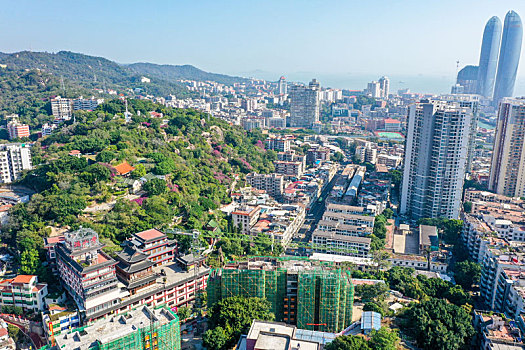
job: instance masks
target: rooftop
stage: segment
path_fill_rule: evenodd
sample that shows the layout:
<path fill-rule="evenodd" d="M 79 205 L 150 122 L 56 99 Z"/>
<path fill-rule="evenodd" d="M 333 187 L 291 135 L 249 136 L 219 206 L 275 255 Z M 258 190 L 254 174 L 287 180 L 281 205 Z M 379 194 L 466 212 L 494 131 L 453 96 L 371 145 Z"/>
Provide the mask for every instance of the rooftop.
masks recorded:
<path fill-rule="evenodd" d="M 106 344 L 132 333 L 136 332 L 142 328 L 149 327 L 152 319 L 158 327 L 178 319 L 177 315 L 164 308 L 155 310 L 152 310 L 144 306 L 140 309 L 133 310 L 128 313 L 102 319 L 96 322 L 80 331 L 75 329 L 72 333 L 65 333 L 55 336 L 56 346 L 61 349 L 73 349 L 84 350 L 91 349 L 94 343 Z"/>
<path fill-rule="evenodd" d="M 145 231 L 144 231 L 134 234 L 138 237 L 145 241 L 157 240 L 158 239 L 165 237 L 166 235 L 160 231 L 156 229 L 150 229 Z"/>
<path fill-rule="evenodd" d="M 118 174 L 121 175 L 125 175 L 129 173 L 134 170 L 136 169 L 132 166 L 126 161 L 114 167 Z"/>

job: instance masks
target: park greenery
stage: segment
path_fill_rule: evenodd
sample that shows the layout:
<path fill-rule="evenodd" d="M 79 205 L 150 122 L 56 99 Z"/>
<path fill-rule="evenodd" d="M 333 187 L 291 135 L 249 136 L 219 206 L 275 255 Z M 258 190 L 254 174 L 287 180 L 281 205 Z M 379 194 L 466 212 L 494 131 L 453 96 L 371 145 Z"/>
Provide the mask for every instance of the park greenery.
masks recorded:
<path fill-rule="evenodd" d="M 209 330 L 204 334 L 203 339 L 204 345 L 210 350 L 219 350 L 232 348 L 239 339 L 241 334 L 247 334 L 253 320 L 258 320 L 273 321 L 275 316 L 269 311 L 270 307 L 270 303 L 266 300 L 258 298 L 247 298 L 236 296 L 237 297 L 226 298 L 219 301 L 212 306 L 208 311 L 208 322 Z"/>
<path fill-rule="evenodd" d="M 25 173 L 20 183 L 36 192 L 28 203 L 21 203 L 11 208 L 9 222 L 3 229 L 0 237 L 2 242 L 17 249 L 22 273 L 37 273 L 47 280 L 40 262 L 44 260 L 43 238 L 50 236 L 52 228 L 75 229 L 81 225 L 95 229 L 110 249 L 118 249 L 118 245 L 134 233 L 154 227 L 175 227 L 205 230 L 209 221 L 217 222 L 222 231 L 228 231 L 228 222 L 218 208 L 222 204 L 231 202 L 229 191 L 235 189 L 239 182 L 249 172 L 267 173 L 273 171 L 274 151 L 265 150 L 263 145 L 264 135 L 259 131 L 249 132 L 194 110 L 184 110 L 169 108 L 144 100 L 129 100 L 128 107 L 133 116 L 133 121 L 126 124 L 121 116 L 125 109 L 123 101 L 116 100 L 105 103 L 93 112 L 78 111 L 75 116 L 62 130 L 36 142 L 33 151 L 34 170 Z M 149 174 L 150 180 L 143 185 L 145 193 L 135 201 L 113 167 L 126 161 L 136 168 L 129 176 L 135 180 Z M 235 245 L 229 255 L 243 254 L 248 250 L 245 246 L 240 252 Z M 164 114 L 162 118 L 151 118 L 150 111 Z M 68 155 L 71 150 L 80 150 L 82 157 Z M 253 247 L 253 253 L 264 252 L 264 248 Z M 238 233 L 232 232 L 228 238 L 232 241 Z M 96 205 L 103 209 L 88 210 Z M 222 249 L 227 250 L 228 240 Z M 268 247 L 272 242 L 263 241 Z"/>
<path fill-rule="evenodd" d="M 380 329 L 371 333 L 369 339 L 362 336 L 343 335 L 336 338 L 325 347 L 326 350 L 397 350 L 400 340 L 396 330 L 391 330 L 385 327 L 381 327 Z"/>
<path fill-rule="evenodd" d="M 419 303 L 415 303 L 403 313 L 402 318 L 403 329 L 411 335 L 415 340 L 418 347 L 424 350 L 451 350 L 460 349 L 466 346 L 475 332 L 471 322 L 471 317 L 465 309 L 456 305 L 449 303 L 442 299 L 434 298 L 430 298 Z"/>
<path fill-rule="evenodd" d="M 393 212 L 391 209 L 387 208 L 380 214 L 375 217 L 373 232 L 369 237 L 371 238 L 371 248 L 370 248 L 372 252 L 379 251 L 384 248 L 387 231 L 387 226 L 392 225 L 386 221 L 393 217 Z"/>

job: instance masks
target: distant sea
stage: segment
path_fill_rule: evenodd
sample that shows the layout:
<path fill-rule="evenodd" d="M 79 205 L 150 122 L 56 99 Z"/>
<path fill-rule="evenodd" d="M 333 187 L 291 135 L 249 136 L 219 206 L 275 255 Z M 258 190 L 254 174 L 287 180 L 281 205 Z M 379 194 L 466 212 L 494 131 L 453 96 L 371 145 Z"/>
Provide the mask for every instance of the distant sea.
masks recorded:
<path fill-rule="evenodd" d="M 261 71 L 255 71 L 251 72 L 238 72 L 239 75 L 263 79 L 271 81 L 277 81 L 281 75 L 284 75 L 288 81 L 293 81 L 307 83 L 313 78 L 317 79 L 323 87 L 327 87 L 354 90 L 362 90 L 366 88 L 368 82 L 380 79 L 381 75 L 357 74 L 348 73 L 334 74 L 318 74 L 311 72 L 300 72 L 285 74 L 277 74 Z M 390 75 L 386 74 L 390 80 L 390 92 L 396 92 L 400 89 L 404 89 L 409 88 L 411 92 L 441 94 L 446 93 L 450 93 L 451 87 L 454 83 L 454 75 L 446 76 L 416 75 Z M 518 79 L 516 83 L 515 92 L 515 96 L 525 96 L 525 79 Z"/>

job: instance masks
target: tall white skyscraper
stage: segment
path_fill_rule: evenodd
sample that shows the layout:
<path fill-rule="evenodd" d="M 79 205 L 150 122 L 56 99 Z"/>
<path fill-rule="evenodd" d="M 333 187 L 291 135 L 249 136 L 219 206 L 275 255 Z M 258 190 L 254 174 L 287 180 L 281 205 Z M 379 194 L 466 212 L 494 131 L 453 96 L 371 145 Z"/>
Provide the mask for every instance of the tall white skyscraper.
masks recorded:
<path fill-rule="evenodd" d="M 385 76 L 384 76 L 379 79 L 380 93 L 380 97 L 383 98 L 388 98 L 389 90 L 389 78 Z"/>
<path fill-rule="evenodd" d="M 460 107 L 466 107 L 472 109 L 472 119 L 470 131 L 469 140 L 467 160 L 466 167 L 466 171 L 470 173 L 472 169 L 472 163 L 476 145 L 477 121 L 478 121 L 480 100 L 480 96 L 475 94 L 452 94 L 448 95 L 444 95 L 439 98 L 450 102 L 455 102 L 459 103 Z"/>
<path fill-rule="evenodd" d="M 462 107 L 456 102 L 425 99 L 409 107 L 408 124 L 408 132 L 405 149 L 405 159 L 400 212 L 415 220 L 428 217 L 432 218 L 443 217 L 453 219 L 458 219 L 461 203 L 461 197 L 464 180 L 472 118 L 472 112 L 470 108 Z"/>
<path fill-rule="evenodd" d="M 498 119 L 491 163 L 491 170 L 489 180 L 489 188 L 497 193 L 513 197 L 525 197 L 525 99 L 516 99 L 506 98 L 501 101 L 499 108 Z"/>
<path fill-rule="evenodd" d="M 291 101 L 290 112 L 290 116 L 288 120 L 288 126 L 293 127 L 311 128 L 315 124 L 319 122 L 319 98 L 320 84 L 315 78 L 310 82 L 308 87 L 299 85 L 295 85 L 291 87 L 290 96 Z"/>
<path fill-rule="evenodd" d="M 281 95 L 286 95 L 287 93 L 287 84 L 284 76 L 281 76 L 278 83 L 278 94 Z"/>

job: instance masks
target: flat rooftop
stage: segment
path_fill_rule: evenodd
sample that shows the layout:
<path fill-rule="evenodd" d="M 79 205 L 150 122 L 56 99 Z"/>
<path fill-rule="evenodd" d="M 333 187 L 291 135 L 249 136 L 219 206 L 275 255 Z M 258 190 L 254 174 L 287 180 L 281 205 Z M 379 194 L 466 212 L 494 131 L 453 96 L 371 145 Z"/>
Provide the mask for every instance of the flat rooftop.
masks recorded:
<path fill-rule="evenodd" d="M 176 316 L 166 309 L 150 309 L 145 306 L 129 312 L 102 319 L 85 328 L 81 331 L 76 330 L 70 333 L 63 333 L 55 337 L 56 344 L 59 349 L 67 349 L 84 350 L 91 349 L 96 343 L 106 344 L 129 334 L 136 332 L 140 329 L 146 327 L 150 327 L 150 320 L 153 320 L 157 326 L 166 324 L 176 319 Z"/>

